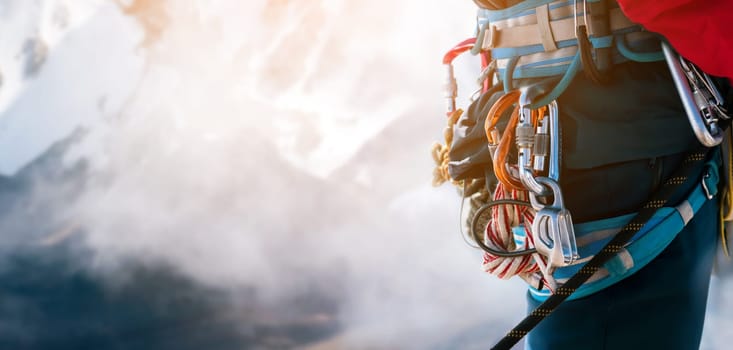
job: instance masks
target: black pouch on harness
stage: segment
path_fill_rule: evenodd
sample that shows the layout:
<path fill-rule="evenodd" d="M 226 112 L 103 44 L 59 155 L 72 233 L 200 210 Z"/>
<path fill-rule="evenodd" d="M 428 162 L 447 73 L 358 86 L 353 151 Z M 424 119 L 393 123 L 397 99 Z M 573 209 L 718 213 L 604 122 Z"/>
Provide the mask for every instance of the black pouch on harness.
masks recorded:
<path fill-rule="evenodd" d="M 492 160 L 488 146 L 484 125 L 489 111 L 493 105 L 504 93 L 499 86 L 494 86 L 471 104 L 463 115 L 459 118 L 454 127 L 453 140 L 450 146 L 448 169 L 451 178 L 458 181 L 484 178 L 488 176 L 493 176 Z"/>

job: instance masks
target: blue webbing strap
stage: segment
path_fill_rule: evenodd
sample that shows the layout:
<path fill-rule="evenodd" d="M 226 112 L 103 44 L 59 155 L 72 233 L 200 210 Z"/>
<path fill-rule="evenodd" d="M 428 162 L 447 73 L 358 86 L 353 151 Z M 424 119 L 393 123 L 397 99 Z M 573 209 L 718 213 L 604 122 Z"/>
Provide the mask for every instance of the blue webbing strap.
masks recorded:
<path fill-rule="evenodd" d="M 499 21 L 510 18 L 528 15 L 535 14 L 535 8 L 542 5 L 549 4 L 558 0 L 525 0 L 513 6 L 499 10 L 483 10 L 487 15 L 486 17 L 492 22 Z M 569 4 L 572 1 L 568 1 Z"/>
<path fill-rule="evenodd" d="M 530 104 L 529 108 L 534 109 L 547 105 L 554 100 L 555 100 L 562 94 L 572 81 L 579 70 L 581 65 L 580 62 L 580 52 L 577 52 L 566 72 L 558 83 L 551 91 L 551 92 Z"/>
<path fill-rule="evenodd" d="M 657 210 L 650 219 L 625 248 L 626 252 L 615 256 L 603 265 L 609 274 L 598 280 L 586 283 L 575 291 L 567 300 L 585 297 L 601 290 L 633 274 L 645 266 L 660 254 L 684 228 L 689 221 L 707 201 L 716 195 L 719 181 L 719 154 L 716 150 L 711 159 L 706 162 L 702 179 L 685 200 L 675 207 L 663 207 Z M 575 225 L 578 238 L 592 235 L 608 229 L 612 225 L 618 229 L 625 226 L 627 222 L 633 218 L 634 214 L 622 216 Z M 560 279 L 567 279 L 583 268 L 584 263 L 557 269 L 553 277 Z M 593 254 L 602 248 L 612 237 L 608 237 L 601 240 L 597 240 L 580 250 L 582 259 L 589 259 L 593 255 L 588 253 L 588 248 L 592 248 Z M 550 292 L 546 290 L 540 290 L 530 287 L 530 293 L 536 300 L 543 301 L 550 297 Z M 630 256 L 632 261 L 627 261 Z"/>
<path fill-rule="evenodd" d="M 499 60 L 506 60 L 506 67 L 497 70 L 505 91 L 511 91 L 515 86 L 514 80 L 542 78 L 561 76 L 560 83 L 550 94 L 532 104 L 531 108 L 537 108 L 548 104 L 559 96 L 567 87 L 575 76 L 578 70 L 582 69 L 582 61 L 580 55 L 557 57 L 541 61 L 518 64 L 519 57 L 545 52 L 544 45 L 530 45 L 521 47 L 505 47 L 490 49 L 492 58 Z M 475 55 L 480 53 L 488 30 L 493 22 L 536 14 L 536 7 L 549 4 L 551 9 L 575 5 L 573 1 L 567 1 L 561 2 L 549 0 L 526 0 L 506 9 L 496 10 L 480 9 L 479 14 L 479 28 L 475 44 L 470 53 Z M 625 34 L 639 32 L 642 28 L 636 27 L 617 30 L 613 34 L 596 37 L 590 36 L 588 39 L 594 49 L 613 48 L 617 52 L 612 60 L 614 64 L 621 63 L 627 60 L 643 62 L 663 61 L 662 51 L 652 52 L 634 51 L 626 41 Z M 570 39 L 556 42 L 557 48 L 565 48 L 578 46 L 578 39 Z M 642 50 L 650 46 L 642 43 Z"/>

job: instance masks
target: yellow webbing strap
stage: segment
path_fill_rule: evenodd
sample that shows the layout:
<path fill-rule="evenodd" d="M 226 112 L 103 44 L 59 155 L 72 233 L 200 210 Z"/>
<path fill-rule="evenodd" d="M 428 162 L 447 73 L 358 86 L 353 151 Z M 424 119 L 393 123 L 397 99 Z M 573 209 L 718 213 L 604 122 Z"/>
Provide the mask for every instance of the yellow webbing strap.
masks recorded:
<path fill-rule="evenodd" d="M 728 243 L 728 231 L 725 227 L 733 221 L 733 143 L 732 138 L 733 128 L 729 127 L 726 132 L 724 140 L 722 145 L 723 157 L 724 181 L 724 189 L 721 198 L 720 212 L 721 240 L 723 251 L 727 257 L 730 257 L 730 253 Z"/>

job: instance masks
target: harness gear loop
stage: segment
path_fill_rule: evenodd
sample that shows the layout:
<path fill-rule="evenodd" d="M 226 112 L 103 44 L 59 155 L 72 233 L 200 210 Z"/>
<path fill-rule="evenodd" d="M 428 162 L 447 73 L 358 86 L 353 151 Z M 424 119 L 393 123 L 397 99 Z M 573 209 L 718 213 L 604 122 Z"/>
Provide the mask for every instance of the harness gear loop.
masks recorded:
<path fill-rule="evenodd" d="M 544 161 L 532 162 L 536 137 L 535 128 L 545 129 L 544 140 L 548 141 L 547 128 L 551 129 L 552 139 L 552 158 L 549 174 L 559 178 L 559 122 L 556 101 L 549 104 L 550 118 L 544 116 L 549 107 L 530 108 L 531 99 L 546 93 L 545 84 L 519 90 L 513 90 L 498 99 L 490 110 L 485 121 L 484 129 L 493 160 L 494 172 L 499 182 L 494 195 L 494 201 L 485 206 L 491 209 L 492 215 L 486 230 L 486 244 L 479 241 L 483 238 L 476 236 L 476 225 L 471 225 L 474 229 L 474 239 L 479 240 L 478 245 L 485 250 L 484 265 L 485 270 L 502 278 L 518 275 L 533 285 L 538 280 L 552 291 L 557 286 L 553 274 L 555 268 L 572 262 L 577 258 L 571 216 L 563 204 L 559 187 L 553 179 L 543 178 L 544 183 L 536 182 L 534 170 L 544 171 Z M 506 161 L 512 140 L 517 140 L 519 179 L 511 173 Z M 519 104 L 513 110 L 506 129 L 500 139 L 496 123 L 514 104 L 516 98 Z M 541 204 L 534 196 L 555 194 L 555 202 L 550 205 Z M 495 208 L 497 204 L 519 199 L 523 200 L 523 206 Z M 533 234 L 543 236 L 542 251 L 531 252 L 537 245 Z M 519 238 L 512 230 L 521 226 L 525 234 Z M 523 260 L 530 252 L 534 259 L 534 263 Z M 544 151 L 543 156 L 547 155 L 547 145 L 538 141 Z M 540 222 L 536 222 L 538 214 L 542 214 Z M 528 195 L 531 200 L 527 202 Z"/>

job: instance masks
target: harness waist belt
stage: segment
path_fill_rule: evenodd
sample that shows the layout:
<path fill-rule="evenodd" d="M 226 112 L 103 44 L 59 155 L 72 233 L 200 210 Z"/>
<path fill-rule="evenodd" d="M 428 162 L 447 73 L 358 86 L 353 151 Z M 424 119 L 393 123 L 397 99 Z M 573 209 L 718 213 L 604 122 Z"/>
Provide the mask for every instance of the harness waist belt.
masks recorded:
<path fill-rule="evenodd" d="M 607 57 L 602 60 L 607 63 L 618 64 L 631 60 L 645 62 L 663 60 L 658 37 L 652 33 L 644 31 L 642 27 L 628 19 L 614 1 L 608 1 L 602 5 L 584 6 L 582 2 L 567 1 L 527 0 L 514 6 L 500 10 L 480 9 L 478 13 L 478 27 L 477 44 L 481 49 L 490 51 L 502 80 L 549 77 L 563 74 L 571 68 L 572 62 L 579 54 L 578 45 L 578 27 L 587 24 L 588 40 L 594 50 L 606 50 Z M 604 7 L 600 16 L 606 20 L 600 21 L 590 12 L 595 8 L 600 12 L 600 6 Z M 604 29 L 599 23 L 608 24 Z"/>
<path fill-rule="evenodd" d="M 569 300 L 585 297 L 601 290 L 635 273 L 659 255 L 683 229 L 706 202 L 716 196 L 719 179 L 717 151 L 715 156 L 705 164 L 702 178 L 685 200 L 674 207 L 661 207 L 624 248 L 618 255 L 610 260 L 571 296 Z M 561 285 L 577 272 L 625 226 L 636 214 L 630 214 L 611 218 L 574 225 L 580 258 L 575 264 L 558 269 L 552 274 L 556 281 Z M 534 299 L 543 301 L 551 295 L 551 291 L 530 286 L 529 290 Z M 515 242 L 519 248 L 526 243 L 524 228 L 520 227 L 514 228 Z M 673 178 L 666 181 L 683 181 Z"/>

